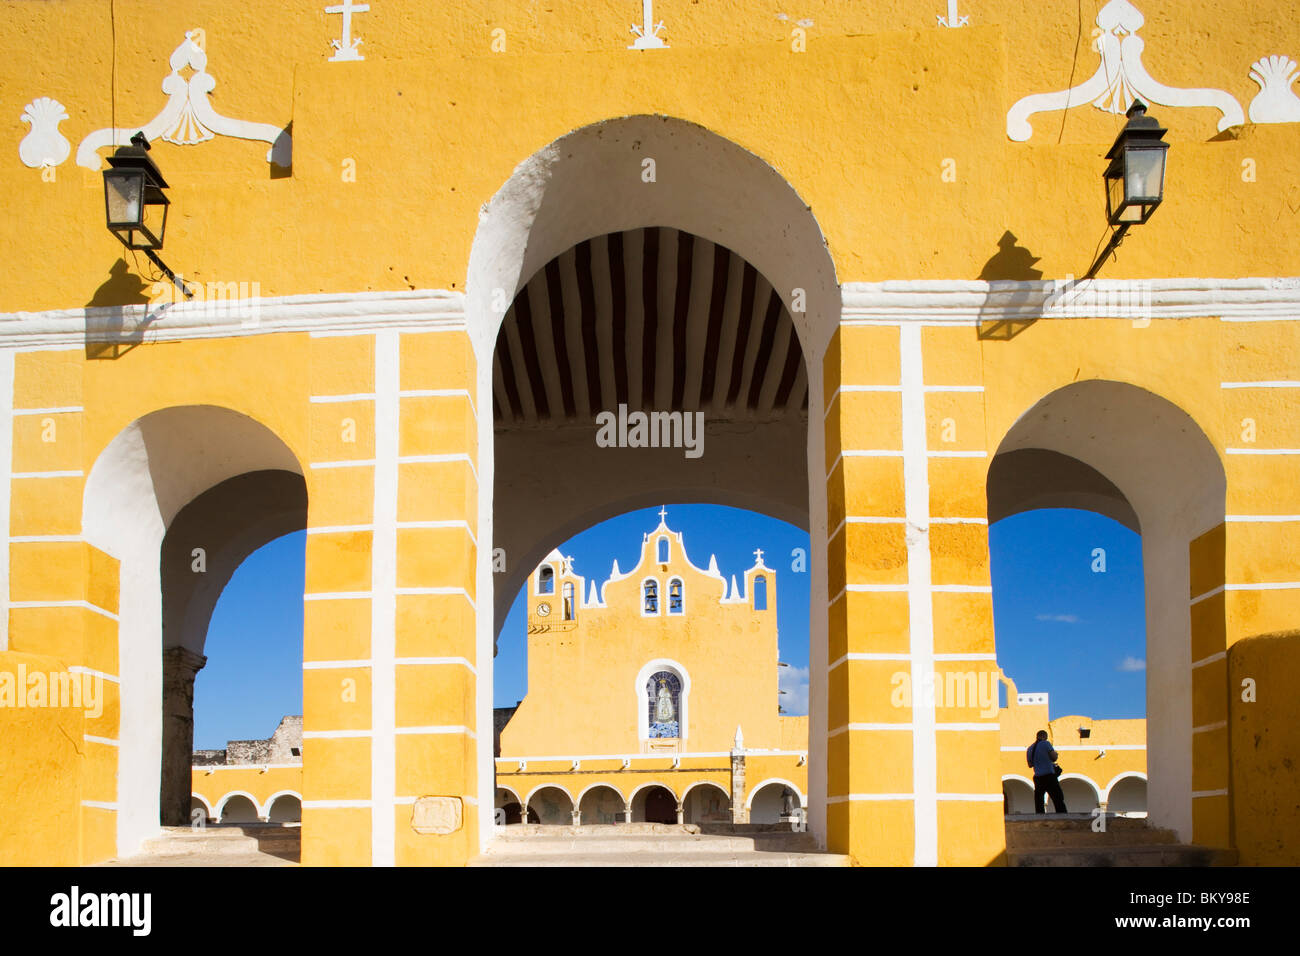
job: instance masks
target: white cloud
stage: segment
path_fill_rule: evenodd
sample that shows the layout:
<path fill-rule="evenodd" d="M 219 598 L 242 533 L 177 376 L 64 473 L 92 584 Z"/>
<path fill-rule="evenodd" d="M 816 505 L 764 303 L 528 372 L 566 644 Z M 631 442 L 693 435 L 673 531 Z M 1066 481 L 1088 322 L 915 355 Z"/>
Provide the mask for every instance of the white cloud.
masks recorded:
<path fill-rule="evenodd" d="M 1139 659 L 1132 656 L 1126 656 L 1116 669 L 1123 672 L 1137 672 L 1146 670 L 1146 661 L 1143 659 Z"/>
<path fill-rule="evenodd" d="M 1077 623 L 1078 619 L 1077 615 L 1067 614 L 1039 614 L 1034 618 L 1038 621 L 1046 621 L 1072 624 Z"/>
<path fill-rule="evenodd" d="M 779 698 L 780 704 L 787 715 L 795 716 L 808 714 L 809 668 L 789 666 L 779 668 L 778 688 L 786 693 Z"/>

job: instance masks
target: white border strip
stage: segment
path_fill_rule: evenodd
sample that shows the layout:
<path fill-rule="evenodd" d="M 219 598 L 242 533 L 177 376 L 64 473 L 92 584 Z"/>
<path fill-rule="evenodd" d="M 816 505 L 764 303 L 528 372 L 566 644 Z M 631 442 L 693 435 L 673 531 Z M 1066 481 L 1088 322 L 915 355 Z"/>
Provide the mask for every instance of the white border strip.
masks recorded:
<path fill-rule="evenodd" d="M 396 622 L 398 457 L 400 438 L 400 332 L 395 329 L 383 329 L 375 335 L 375 462 L 373 507 L 371 652 L 372 742 L 371 754 L 372 844 L 372 866 L 395 866 L 396 726 Z"/>
<path fill-rule="evenodd" d="M 908 593 L 912 687 L 928 687 L 934 679 L 934 633 L 931 595 L 933 590 L 929 532 L 929 493 L 922 329 L 914 323 L 900 327 L 900 380 L 902 384 L 902 432 L 905 505 L 907 524 Z M 937 755 L 936 714 L 934 706 L 913 700 L 913 788 L 915 795 L 914 866 L 938 866 Z"/>
<path fill-rule="evenodd" d="M 14 352 L 7 349 L 0 353 L 0 432 L 0 526 L 7 536 L 10 529 L 12 486 L 11 478 L 13 462 L 13 431 L 15 368 Z M 10 564 L 9 547 L 0 548 L 0 598 L 0 651 L 8 651 L 10 582 Z"/>
<path fill-rule="evenodd" d="M 955 324 L 1080 317 L 1109 317 L 1121 319 L 1155 319 L 1218 318 L 1224 321 L 1300 321 L 1300 279 L 1289 277 L 1229 278 L 1100 279 L 1063 281 L 897 280 L 870 283 L 847 282 L 842 285 L 842 324 Z"/>

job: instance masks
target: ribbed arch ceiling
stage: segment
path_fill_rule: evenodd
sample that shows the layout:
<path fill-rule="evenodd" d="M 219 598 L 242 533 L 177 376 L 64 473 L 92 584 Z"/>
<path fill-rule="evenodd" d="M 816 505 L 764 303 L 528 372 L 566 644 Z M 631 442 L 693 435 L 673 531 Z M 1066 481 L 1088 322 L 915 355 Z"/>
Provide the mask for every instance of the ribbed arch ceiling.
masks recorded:
<path fill-rule="evenodd" d="M 704 411 L 708 420 L 772 420 L 792 415 L 807 418 L 807 375 L 796 331 L 781 297 L 750 264 L 721 245 L 672 228 L 654 227 L 619 232 L 585 240 L 552 260 L 528 281 L 508 310 L 498 336 L 493 369 L 494 414 L 497 428 L 589 422 L 599 413 L 626 404 L 630 409 Z"/>

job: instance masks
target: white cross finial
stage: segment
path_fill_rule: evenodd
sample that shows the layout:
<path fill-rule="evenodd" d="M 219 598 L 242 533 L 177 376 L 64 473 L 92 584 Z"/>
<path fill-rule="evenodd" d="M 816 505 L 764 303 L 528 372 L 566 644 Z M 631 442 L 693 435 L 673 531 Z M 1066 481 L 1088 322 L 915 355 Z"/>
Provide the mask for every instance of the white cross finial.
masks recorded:
<path fill-rule="evenodd" d="M 330 58 L 329 62 L 346 61 L 359 61 L 365 59 L 357 50 L 362 41 L 358 38 L 354 39 L 351 34 L 353 13 L 367 12 L 370 8 L 368 3 L 357 4 L 350 0 L 342 0 L 341 4 L 325 7 L 326 14 L 341 13 L 343 18 L 341 41 L 332 40 L 331 44 L 337 52 Z"/>
<path fill-rule="evenodd" d="M 653 0 L 642 0 L 643 12 L 643 23 L 639 25 L 634 25 L 629 29 L 638 38 L 628 49 L 660 49 L 667 48 L 667 44 L 658 35 L 664 28 L 663 21 L 655 24 L 653 18 Z"/>
<path fill-rule="evenodd" d="M 969 16 L 958 14 L 958 0 L 948 0 L 947 5 L 947 15 L 946 19 L 943 15 L 937 15 L 937 19 L 940 25 L 951 28 L 956 28 L 969 25 Z"/>
<path fill-rule="evenodd" d="M 762 549 L 756 549 L 754 553 L 756 558 L 756 563 L 762 565 L 762 557 L 763 553 Z"/>
<path fill-rule="evenodd" d="M 666 506 L 661 506 L 660 510 L 659 515 L 661 519 L 661 523 L 666 523 Z"/>

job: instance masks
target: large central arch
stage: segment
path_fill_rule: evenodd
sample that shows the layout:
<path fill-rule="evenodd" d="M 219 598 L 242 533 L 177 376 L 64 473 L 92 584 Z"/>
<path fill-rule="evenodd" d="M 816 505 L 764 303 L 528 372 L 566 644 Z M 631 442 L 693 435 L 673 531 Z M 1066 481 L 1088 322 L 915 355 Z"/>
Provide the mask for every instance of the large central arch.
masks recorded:
<path fill-rule="evenodd" d="M 805 361 L 809 399 L 804 475 L 807 481 L 806 509 L 782 510 L 769 504 L 761 509 L 808 527 L 814 555 L 826 553 L 822 358 L 841 317 L 841 296 L 833 262 L 813 211 L 776 169 L 742 147 L 698 125 L 673 117 L 638 115 L 599 122 L 567 134 L 524 160 L 484 209 L 471 251 L 466 288 L 466 317 L 477 360 L 480 558 L 477 584 L 481 609 L 502 606 L 484 599 L 501 587 L 506 603 L 514 591 L 492 571 L 491 547 L 502 547 L 503 535 L 495 529 L 493 493 L 496 473 L 493 425 L 493 353 L 505 314 L 524 285 L 551 261 L 591 238 L 649 228 L 670 228 L 721 246 L 752 265 L 770 285 L 791 317 Z M 548 502 L 545 528 L 532 529 L 505 547 L 506 566 L 526 575 L 528 555 L 538 556 L 567 534 L 621 510 L 672 500 L 709 500 L 753 506 L 694 488 L 666 486 L 654 491 L 644 487 L 620 500 L 603 502 L 598 514 L 584 501 Z M 813 600 L 810 624 L 810 756 L 811 824 L 815 833 L 824 834 L 826 615 L 824 602 Z M 478 686 L 478 721 L 486 727 L 491 716 L 491 680 L 485 664 L 492 658 L 499 611 L 495 618 L 479 613 L 477 650 L 484 666 Z M 491 792 L 493 785 L 491 740 L 479 738 L 479 793 Z M 811 571 L 813 594 L 826 593 L 825 567 L 814 561 Z M 773 468 L 799 468 L 792 460 L 773 461 Z M 491 819 L 482 819 L 481 837 L 489 840 Z"/>

